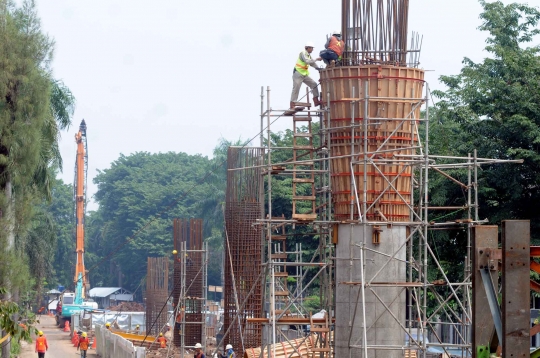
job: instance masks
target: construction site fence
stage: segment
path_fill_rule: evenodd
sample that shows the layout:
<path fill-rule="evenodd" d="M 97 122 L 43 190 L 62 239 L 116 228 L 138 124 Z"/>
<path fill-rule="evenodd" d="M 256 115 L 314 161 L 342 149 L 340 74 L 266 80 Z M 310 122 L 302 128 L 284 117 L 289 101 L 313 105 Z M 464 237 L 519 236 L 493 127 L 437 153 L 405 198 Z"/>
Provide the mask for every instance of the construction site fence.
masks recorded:
<path fill-rule="evenodd" d="M 101 325 L 95 325 L 95 337 L 97 341 L 96 350 L 99 357 L 104 358 L 146 358 L 146 349 L 143 347 L 135 347 L 133 343 L 118 335 L 110 331 Z"/>
<path fill-rule="evenodd" d="M 134 332 L 137 325 L 139 325 L 139 329 L 141 333 L 146 331 L 145 312 L 120 312 L 110 311 L 102 313 L 90 312 L 85 311 L 72 315 L 71 323 L 72 322 L 71 326 L 72 332 L 83 331 L 88 332 L 93 330 L 95 326 L 110 323 L 113 328 L 119 330 L 126 332 Z"/>

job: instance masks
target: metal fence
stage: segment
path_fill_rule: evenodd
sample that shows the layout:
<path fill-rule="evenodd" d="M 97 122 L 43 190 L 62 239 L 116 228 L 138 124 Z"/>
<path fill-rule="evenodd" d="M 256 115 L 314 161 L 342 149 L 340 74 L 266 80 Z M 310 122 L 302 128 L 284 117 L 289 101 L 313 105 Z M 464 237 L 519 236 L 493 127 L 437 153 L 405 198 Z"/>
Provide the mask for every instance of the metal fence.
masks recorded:
<path fill-rule="evenodd" d="M 146 349 L 143 347 L 135 347 L 133 343 L 118 335 L 117 335 L 106 329 L 101 325 L 95 325 L 95 331 L 97 343 L 96 350 L 98 355 L 102 358 L 146 358 Z"/>

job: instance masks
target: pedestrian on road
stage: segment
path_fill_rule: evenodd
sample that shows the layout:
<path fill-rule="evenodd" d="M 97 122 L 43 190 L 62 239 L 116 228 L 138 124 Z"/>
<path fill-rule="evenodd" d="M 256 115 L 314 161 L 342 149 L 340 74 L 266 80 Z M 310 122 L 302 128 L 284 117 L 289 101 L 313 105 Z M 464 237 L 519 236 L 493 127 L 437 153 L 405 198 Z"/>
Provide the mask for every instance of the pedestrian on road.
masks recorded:
<path fill-rule="evenodd" d="M 86 358 L 87 352 L 89 345 L 89 340 L 87 337 L 87 333 L 85 332 L 83 332 L 79 341 L 77 348 L 77 350 L 80 350 L 81 356 L 81 358 Z"/>
<path fill-rule="evenodd" d="M 45 354 L 48 349 L 48 345 L 47 340 L 44 336 L 42 331 L 38 331 L 38 337 L 36 340 L 35 352 L 38 353 L 38 358 L 44 358 Z"/>
<path fill-rule="evenodd" d="M 201 343 L 196 343 L 195 348 L 196 352 L 195 350 L 194 358 L 206 358 L 205 354 L 202 351 L 202 347 Z"/>

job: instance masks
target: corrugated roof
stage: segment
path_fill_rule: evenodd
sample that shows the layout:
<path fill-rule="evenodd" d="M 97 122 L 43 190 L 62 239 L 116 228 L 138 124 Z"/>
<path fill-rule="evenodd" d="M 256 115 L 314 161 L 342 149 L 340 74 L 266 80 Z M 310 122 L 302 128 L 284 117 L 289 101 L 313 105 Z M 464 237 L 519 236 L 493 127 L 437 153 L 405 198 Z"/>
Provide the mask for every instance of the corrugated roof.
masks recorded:
<path fill-rule="evenodd" d="M 121 289 L 121 287 L 96 287 L 89 290 L 88 295 L 90 297 L 106 297 Z"/>

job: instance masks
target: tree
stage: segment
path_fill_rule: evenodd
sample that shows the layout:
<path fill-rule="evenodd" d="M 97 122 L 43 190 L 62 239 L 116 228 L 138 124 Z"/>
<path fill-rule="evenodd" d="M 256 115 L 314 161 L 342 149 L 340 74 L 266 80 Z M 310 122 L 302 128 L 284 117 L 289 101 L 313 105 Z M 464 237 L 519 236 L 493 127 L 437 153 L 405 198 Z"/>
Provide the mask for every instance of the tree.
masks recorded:
<path fill-rule="evenodd" d="M 0 0 L 0 210 L 2 214 L 0 220 L 0 247 L 4 248 L 0 254 L 0 284 L 6 288 L 4 299 L 18 301 L 19 289 L 30 287 L 27 280 L 29 273 L 25 253 L 22 249 L 31 237 L 27 235 L 30 229 L 33 205 L 39 203 L 42 195 L 50 195 L 53 173 L 61 164 L 58 148 L 58 130 L 69 125 L 73 101 L 71 94 L 63 84 L 53 80 L 50 66 L 54 42 L 42 32 L 33 0 L 24 1 L 19 9 L 6 0 Z M 3 355 L 9 355 L 9 343 L 3 347 Z M 10 280 L 15 276 L 18 280 Z"/>
<path fill-rule="evenodd" d="M 90 278 L 95 282 L 94 273 L 100 272 L 98 280 L 103 280 L 105 285 L 116 284 L 134 290 L 146 273 L 146 261 L 148 256 L 170 256 L 172 249 L 172 219 L 177 218 L 201 218 L 212 221 L 212 217 L 203 217 L 201 204 L 210 196 L 215 189 L 212 185 L 206 182 L 207 174 L 211 164 L 208 158 L 197 155 L 191 156 L 187 154 L 170 152 L 157 154 L 137 153 L 127 156 L 121 155 L 109 168 L 99 172 L 93 181 L 99 186 L 95 198 L 100 206 L 94 222 L 99 223 L 101 232 L 93 231 L 91 236 L 101 239 L 103 256 L 90 267 Z M 203 236 L 207 237 L 211 235 L 211 228 L 207 228 Z"/>
<path fill-rule="evenodd" d="M 539 186 L 540 182 L 540 66 L 539 47 L 525 47 L 539 31 L 536 27 L 540 18 L 540 13 L 537 9 L 521 4 L 504 5 L 500 0 L 492 3 L 480 1 L 484 9 L 480 17 L 484 21 L 478 29 L 489 32 L 486 49 L 490 56 L 478 64 L 465 57 L 460 74 L 453 76 L 442 76 L 441 80 L 447 87 L 446 92 L 438 91 L 433 93 L 442 100 L 437 104 L 436 118 L 454 135 L 456 142 L 452 144 L 455 154 L 465 155 L 477 147 L 479 157 L 503 159 L 524 159 L 524 165 L 511 164 L 486 167 L 481 174 L 480 193 L 482 218 L 487 216 L 493 223 L 505 219 L 534 219 L 540 214 L 540 208 L 537 204 L 540 198 Z M 539 223 L 532 220 L 533 237 L 537 239 Z"/>

